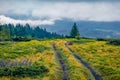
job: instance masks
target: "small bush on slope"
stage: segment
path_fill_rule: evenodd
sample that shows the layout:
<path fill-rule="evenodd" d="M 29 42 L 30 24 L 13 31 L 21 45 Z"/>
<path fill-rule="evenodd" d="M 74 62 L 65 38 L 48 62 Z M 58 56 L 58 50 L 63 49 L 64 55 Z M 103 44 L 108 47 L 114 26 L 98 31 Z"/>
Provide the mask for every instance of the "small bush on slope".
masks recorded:
<path fill-rule="evenodd" d="M 26 66 L 21 66 L 23 67 L 19 66 L 18 67 L 14 67 L 10 68 L 11 67 L 0 68 L 0 76 L 19 76 L 19 77 L 32 76 L 30 77 L 40 75 L 46 72 L 48 72 L 48 69 L 44 66 L 28 66 L 30 67 Z"/>
<path fill-rule="evenodd" d="M 120 39 L 114 39 L 116 40 L 111 40 L 107 43 L 114 45 L 120 45 Z"/>

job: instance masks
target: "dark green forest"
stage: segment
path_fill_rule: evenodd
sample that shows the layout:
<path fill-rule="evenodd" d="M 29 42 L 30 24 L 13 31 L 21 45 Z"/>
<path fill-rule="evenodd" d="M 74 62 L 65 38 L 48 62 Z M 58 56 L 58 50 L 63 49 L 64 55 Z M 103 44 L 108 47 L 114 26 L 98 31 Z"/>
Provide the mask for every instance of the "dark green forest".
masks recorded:
<path fill-rule="evenodd" d="M 24 25 L 18 24 L 15 26 L 12 24 L 3 24 L 5 25 L 0 25 L 0 39 L 1 41 L 6 40 L 22 41 L 24 41 L 34 39 L 49 38 L 58 38 L 59 37 L 60 38 L 64 36 L 58 34 L 54 32 L 47 32 L 45 28 L 43 29 L 44 28 L 40 28 L 40 26 L 32 27 L 28 24 Z"/>

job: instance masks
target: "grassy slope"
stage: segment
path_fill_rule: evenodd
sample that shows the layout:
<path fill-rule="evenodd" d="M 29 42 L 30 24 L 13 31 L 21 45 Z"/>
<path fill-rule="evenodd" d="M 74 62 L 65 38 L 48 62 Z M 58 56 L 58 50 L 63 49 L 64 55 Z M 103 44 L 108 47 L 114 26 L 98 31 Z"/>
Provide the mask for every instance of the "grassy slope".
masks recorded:
<path fill-rule="evenodd" d="M 107 45 L 105 41 L 99 41 L 84 39 L 79 40 L 71 39 L 66 39 L 62 40 L 58 39 L 59 40 L 54 39 L 56 40 L 45 40 L 39 41 L 35 40 L 28 42 L 14 42 L 16 43 L 8 42 L 6 43 L 0 42 L 0 59 L 5 58 L 3 59 L 13 60 L 17 60 L 19 61 L 25 58 L 31 59 L 34 64 L 34 62 L 37 64 L 44 65 L 50 70 L 47 74 L 34 77 L 27 77 L 23 78 L 13 77 L 1 77 L 0 80 L 8 80 L 12 79 L 25 80 L 30 80 L 34 78 L 34 79 L 43 80 L 61 80 L 61 74 L 60 76 L 61 71 L 60 66 L 58 63 L 54 53 L 51 45 L 56 42 L 57 44 L 58 50 L 63 53 L 65 53 L 63 57 L 65 58 L 67 66 L 68 64 L 69 66 L 69 77 L 73 80 L 75 80 L 80 77 L 82 79 L 87 79 L 87 78 L 89 75 L 89 71 L 86 70 L 83 65 L 78 62 L 70 53 L 65 47 L 63 42 L 70 41 L 74 42 L 74 44 L 70 46 L 73 50 L 77 53 L 86 61 L 101 75 L 104 80 L 119 80 L 120 78 L 120 46 Z"/>
<path fill-rule="evenodd" d="M 53 80 L 59 78 L 59 75 L 55 74 L 59 72 L 60 71 L 56 68 L 59 68 L 59 64 L 58 66 L 55 62 L 56 61 L 55 58 L 54 53 L 52 49 L 51 45 L 53 42 L 53 40 L 45 41 L 47 40 L 43 41 L 39 41 L 33 40 L 34 41 L 26 42 L 19 42 L 13 43 L 9 42 L 5 43 L 0 43 L 0 59 L 1 59 L 5 58 L 3 59 L 13 60 L 17 60 L 19 61 L 25 58 L 30 59 L 31 59 L 33 63 L 37 64 L 44 65 L 49 69 L 49 73 L 41 76 L 41 75 L 34 78 L 35 79 L 41 80 L 39 79 L 48 80 Z M 6 80 L 13 79 L 24 80 L 28 79 L 26 80 L 30 80 L 33 78 L 27 77 L 23 78 L 11 77 L 1 77 L 0 80 L 2 79 Z"/>
<path fill-rule="evenodd" d="M 94 70 L 95 68 L 97 72 L 102 76 L 103 80 L 119 80 L 120 78 L 120 46 L 116 46 L 107 44 L 105 41 L 99 41 L 91 40 L 84 39 L 80 40 L 71 40 L 76 44 L 71 45 L 70 47 L 77 53 L 86 61 L 92 66 L 93 66 Z"/>

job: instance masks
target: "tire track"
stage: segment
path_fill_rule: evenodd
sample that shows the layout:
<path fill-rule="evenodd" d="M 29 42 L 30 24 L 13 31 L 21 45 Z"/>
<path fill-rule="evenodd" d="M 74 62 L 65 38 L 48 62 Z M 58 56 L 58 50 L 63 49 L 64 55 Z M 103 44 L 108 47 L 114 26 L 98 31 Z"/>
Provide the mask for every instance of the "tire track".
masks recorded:
<path fill-rule="evenodd" d="M 67 70 L 67 66 L 66 66 L 64 61 L 62 57 L 58 51 L 57 50 L 55 44 L 52 45 L 52 46 L 55 53 L 58 59 L 62 69 L 63 73 L 63 79 L 61 80 L 69 80 L 68 77 Z"/>
<path fill-rule="evenodd" d="M 102 80 L 102 79 L 92 68 L 87 62 L 83 61 L 81 57 L 74 53 L 74 51 L 69 47 L 68 46 L 66 42 L 65 45 L 74 57 L 80 61 L 87 69 L 89 69 L 92 74 L 96 80 Z"/>

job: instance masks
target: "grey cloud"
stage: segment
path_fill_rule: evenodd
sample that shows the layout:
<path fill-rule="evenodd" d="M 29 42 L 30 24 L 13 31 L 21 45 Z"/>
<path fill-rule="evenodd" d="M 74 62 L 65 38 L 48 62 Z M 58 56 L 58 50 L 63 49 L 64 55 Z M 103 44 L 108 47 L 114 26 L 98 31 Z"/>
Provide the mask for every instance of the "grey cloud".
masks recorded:
<path fill-rule="evenodd" d="M 53 25 L 54 24 L 54 20 L 51 19 L 47 20 L 17 20 L 9 17 L 3 16 L 5 15 L 0 15 L 0 23 L 3 24 L 7 24 L 11 23 L 15 25 L 19 23 L 24 25 L 28 23 L 29 24 L 33 26 L 36 25 Z"/>
<path fill-rule="evenodd" d="M 61 2 L 59 1 L 68 2 L 91 2 L 104 1 L 113 1 L 111 2 L 116 1 L 120 1 L 118 0 L 44 0 L 47 1 L 56 1 Z"/>
<path fill-rule="evenodd" d="M 17 2 L 15 3 L 20 2 L 34 2 L 32 3 L 37 2 L 120 2 L 120 0 L 1 0 L 1 2 L 9 2 L 7 3 L 12 2 Z"/>
<path fill-rule="evenodd" d="M 83 0 L 50 0 L 31 0 L 1 0 L 0 5 L 0 15 L 5 15 L 7 17 L 11 17 L 13 21 L 14 18 L 14 22 L 16 20 L 32 20 L 30 21 L 36 20 L 40 20 L 38 21 L 45 20 L 51 20 L 51 19 L 55 21 L 56 20 L 60 20 L 65 18 L 69 19 L 78 20 L 98 21 L 120 21 L 120 15 L 119 17 L 120 11 L 120 2 L 111 2 L 111 0 L 91 0 L 84 0 L 84 2 L 82 2 Z M 100 2 L 99 1 L 103 1 L 105 2 Z M 106 2 L 104 1 L 106 1 L 110 1 L 108 2 Z M 112 0 L 112 1 L 116 1 L 114 0 Z M 94 1 L 92 2 L 89 1 Z M 45 2 L 42 2 L 43 1 Z M 74 2 L 76 3 L 73 3 Z"/>
<path fill-rule="evenodd" d="M 45 1 L 50 2 L 91 2 L 104 1 L 108 1 L 106 2 L 111 1 L 109 2 L 113 1 L 112 2 L 116 1 L 120 1 L 120 0 L 35 0 L 37 1 L 41 1 L 41 2 Z M 26 1 L 33 1 L 31 0 L 23 0 Z"/>

